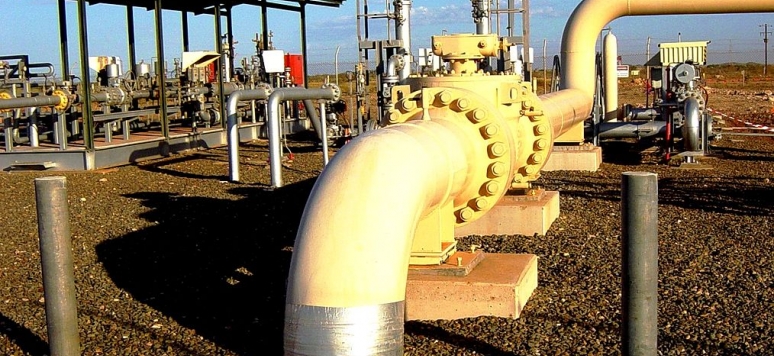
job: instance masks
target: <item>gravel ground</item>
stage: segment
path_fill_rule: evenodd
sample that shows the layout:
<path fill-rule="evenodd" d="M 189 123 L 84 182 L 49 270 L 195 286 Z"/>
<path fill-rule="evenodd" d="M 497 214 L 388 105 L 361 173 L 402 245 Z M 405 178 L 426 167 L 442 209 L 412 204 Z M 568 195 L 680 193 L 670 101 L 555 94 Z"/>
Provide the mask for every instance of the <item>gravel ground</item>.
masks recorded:
<path fill-rule="evenodd" d="M 322 154 L 308 142 L 298 141 L 290 147 L 296 155 L 284 170 L 286 188 L 266 190 L 269 179 L 267 143 L 258 141 L 242 146 L 242 182 L 229 184 L 226 148 L 197 151 L 140 164 L 92 172 L 0 172 L 0 212 L 0 355 L 47 355 L 44 306 L 37 235 L 34 178 L 47 175 L 66 175 L 78 297 L 79 331 L 84 355 L 281 355 L 285 283 L 293 241 L 303 206 L 321 166 Z M 405 337 L 406 355 L 603 355 L 620 353 L 620 180 L 622 171 L 649 171 L 659 174 L 659 350 L 666 355 L 771 355 L 774 349 L 772 251 L 774 141 L 760 138 L 726 139 L 714 143 L 714 155 L 703 159 L 713 170 L 683 170 L 659 163 L 656 156 L 620 144 L 605 147 L 605 161 L 598 172 L 546 172 L 537 185 L 560 192 L 561 215 L 546 236 L 486 236 L 460 239 L 463 248 L 475 243 L 488 252 L 529 253 L 539 255 L 539 285 L 519 320 L 485 317 L 451 321 L 407 322 Z"/>

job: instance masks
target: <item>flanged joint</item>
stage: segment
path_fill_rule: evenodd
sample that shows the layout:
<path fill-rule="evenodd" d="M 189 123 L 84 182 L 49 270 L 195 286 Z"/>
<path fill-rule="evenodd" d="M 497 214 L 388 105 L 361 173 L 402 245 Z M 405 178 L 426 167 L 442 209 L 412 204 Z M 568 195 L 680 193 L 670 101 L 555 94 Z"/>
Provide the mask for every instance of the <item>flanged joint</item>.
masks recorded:
<path fill-rule="evenodd" d="M 329 88 L 333 90 L 334 94 L 334 98 L 330 100 L 332 101 L 337 101 L 340 99 L 341 95 L 341 90 L 339 86 L 334 83 L 326 83 L 322 85 L 323 90 L 324 89 Z"/>
<path fill-rule="evenodd" d="M 10 94 L 6 92 L 2 91 L 0 91 L 0 100 L 10 99 L 12 98 Z M 8 112 L 12 109 L 0 109 L 0 113 L 7 112 Z"/>
<path fill-rule="evenodd" d="M 67 110 L 70 106 L 71 102 L 67 93 L 61 90 L 55 90 L 52 94 L 53 96 L 57 96 L 61 99 L 60 100 L 59 104 L 54 106 L 54 109 L 58 111 L 63 111 Z"/>

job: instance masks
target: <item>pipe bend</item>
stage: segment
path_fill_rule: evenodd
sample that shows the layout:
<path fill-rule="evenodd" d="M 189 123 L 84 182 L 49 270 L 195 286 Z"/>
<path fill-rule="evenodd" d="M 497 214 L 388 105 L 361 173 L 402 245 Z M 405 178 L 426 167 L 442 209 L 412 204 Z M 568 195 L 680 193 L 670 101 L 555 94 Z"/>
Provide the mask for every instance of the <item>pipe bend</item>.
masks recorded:
<path fill-rule="evenodd" d="M 465 181 L 459 177 L 467 172 L 465 146 L 453 140 L 461 135 L 458 126 L 426 119 L 392 126 L 366 133 L 343 147 L 326 167 L 316 182 L 305 207 L 293 251 L 287 288 L 285 326 L 286 354 L 305 354 L 302 350 L 311 350 L 303 335 L 314 334 L 316 354 L 336 354 L 337 345 L 362 345 L 368 342 L 367 350 L 380 350 L 383 344 L 393 344 L 402 349 L 402 328 L 404 316 L 384 319 L 378 316 L 386 309 L 402 308 L 405 295 L 409 255 L 418 221 L 435 207 L 448 201 Z M 354 335 L 344 341 L 338 330 L 353 323 L 352 318 L 399 324 L 401 330 L 389 340 L 378 338 L 355 339 Z M 309 322 L 307 314 L 318 315 L 321 311 L 330 316 L 321 322 Z M 367 329 L 371 326 L 367 323 L 354 323 Z M 359 307 L 365 315 L 351 312 Z"/>

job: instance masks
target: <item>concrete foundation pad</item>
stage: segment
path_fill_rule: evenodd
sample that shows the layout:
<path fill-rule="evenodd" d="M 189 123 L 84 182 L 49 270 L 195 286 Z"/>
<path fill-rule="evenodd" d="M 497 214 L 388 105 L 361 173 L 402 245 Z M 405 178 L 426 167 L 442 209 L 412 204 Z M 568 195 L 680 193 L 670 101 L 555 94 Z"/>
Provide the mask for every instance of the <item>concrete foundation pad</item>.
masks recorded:
<path fill-rule="evenodd" d="M 544 171 L 557 171 L 561 170 L 572 171 L 597 171 L 602 163 L 602 151 L 600 147 L 588 144 L 577 146 L 554 146 L 549 159 L 541 170 Z"/>
<path fill-rule="evenodd" d="M 407 282 L 406 301 L 406 320 L 449 320 L 482 316 L 492 316 L 518 318 L 525 305 L 537 286 L 537 256 L 530 254 L 487 254 L 467 276 L 451 276 L 424 274 L 409 274 Z"/>
<path fill-rule="evenodd" d="M 560 210 L 559 203 L 559 192 L 553 191 L 545 191 L 536 199 L 531 199 L 527 197 L 512 195 L 506 195 L 487 213 L 480 218 L 464 226 L 455 229 L 455 236 L 460 237 L 472 235 L 520 235 L 531 236 L 535 234 L 545 235 L 553 222 L 558 218 Z"/>

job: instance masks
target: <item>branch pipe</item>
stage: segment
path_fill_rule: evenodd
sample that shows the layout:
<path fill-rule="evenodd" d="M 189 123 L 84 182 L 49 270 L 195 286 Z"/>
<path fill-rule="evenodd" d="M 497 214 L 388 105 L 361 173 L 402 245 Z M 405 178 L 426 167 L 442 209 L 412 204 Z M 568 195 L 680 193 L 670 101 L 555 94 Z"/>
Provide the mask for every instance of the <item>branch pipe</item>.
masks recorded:
<path fill-rule="evenodd" d="M 336 89 L 328 87 L 319 89 L 289 88 L 282 88 L 274 90 L 269 96 L 268 101 L 268 127 L 271 181 L 271 187 L 283 187 L 281 172 L 281 145 L 280 140 L 281 124 L 279 116 L 280 106 L 280 102 L 291 100 L 303 100 L 314 99 L 335 100 L 339 97 Z"/>
<path fill-rule="evenodd" d="M 229 180 L 236 183 L 240 180 L 239 171 L 239 136 L 237 118 L 237 106 L 240 101 L 257 100 L 264 100 L 268 98 L 270 94 L 270 89 L 255 89 L 251 90 L 241 90 L 231 93 L 227 102 L 227 137 L 228 149 L 229 171 Z"/>
<path fill-rule="evenodd" d="M 614 19 L 626 16 L 698 14 L 745 13 L 770 12 L 774 11 L 774 2 L 755 0 L 742 0 L 726 1 L 704 0 L 691 1 L 673 0 L 584 0 L 576 8 L 571 15 L 564 29 L 561 46 L 561 62 L 565 69 L 562 73 L 561 84 L 562 89 L 572 88 L 579 89 L 591 100 L 594 93 L 594 75 L 595 45 L 597 37 L 605 26 Z M 588 116 L 589 112 L 583 115 Z"/>
<path fill-rule="evenodd" d="M 323 141 L 323 132 L 321 128 L 322 126 L 320 116 L 315 109 L 315 105 L 313 101 L 309 99 L 305 100 L 302 100 L 308 117 L 317 136 L 319 140 Z"/>

